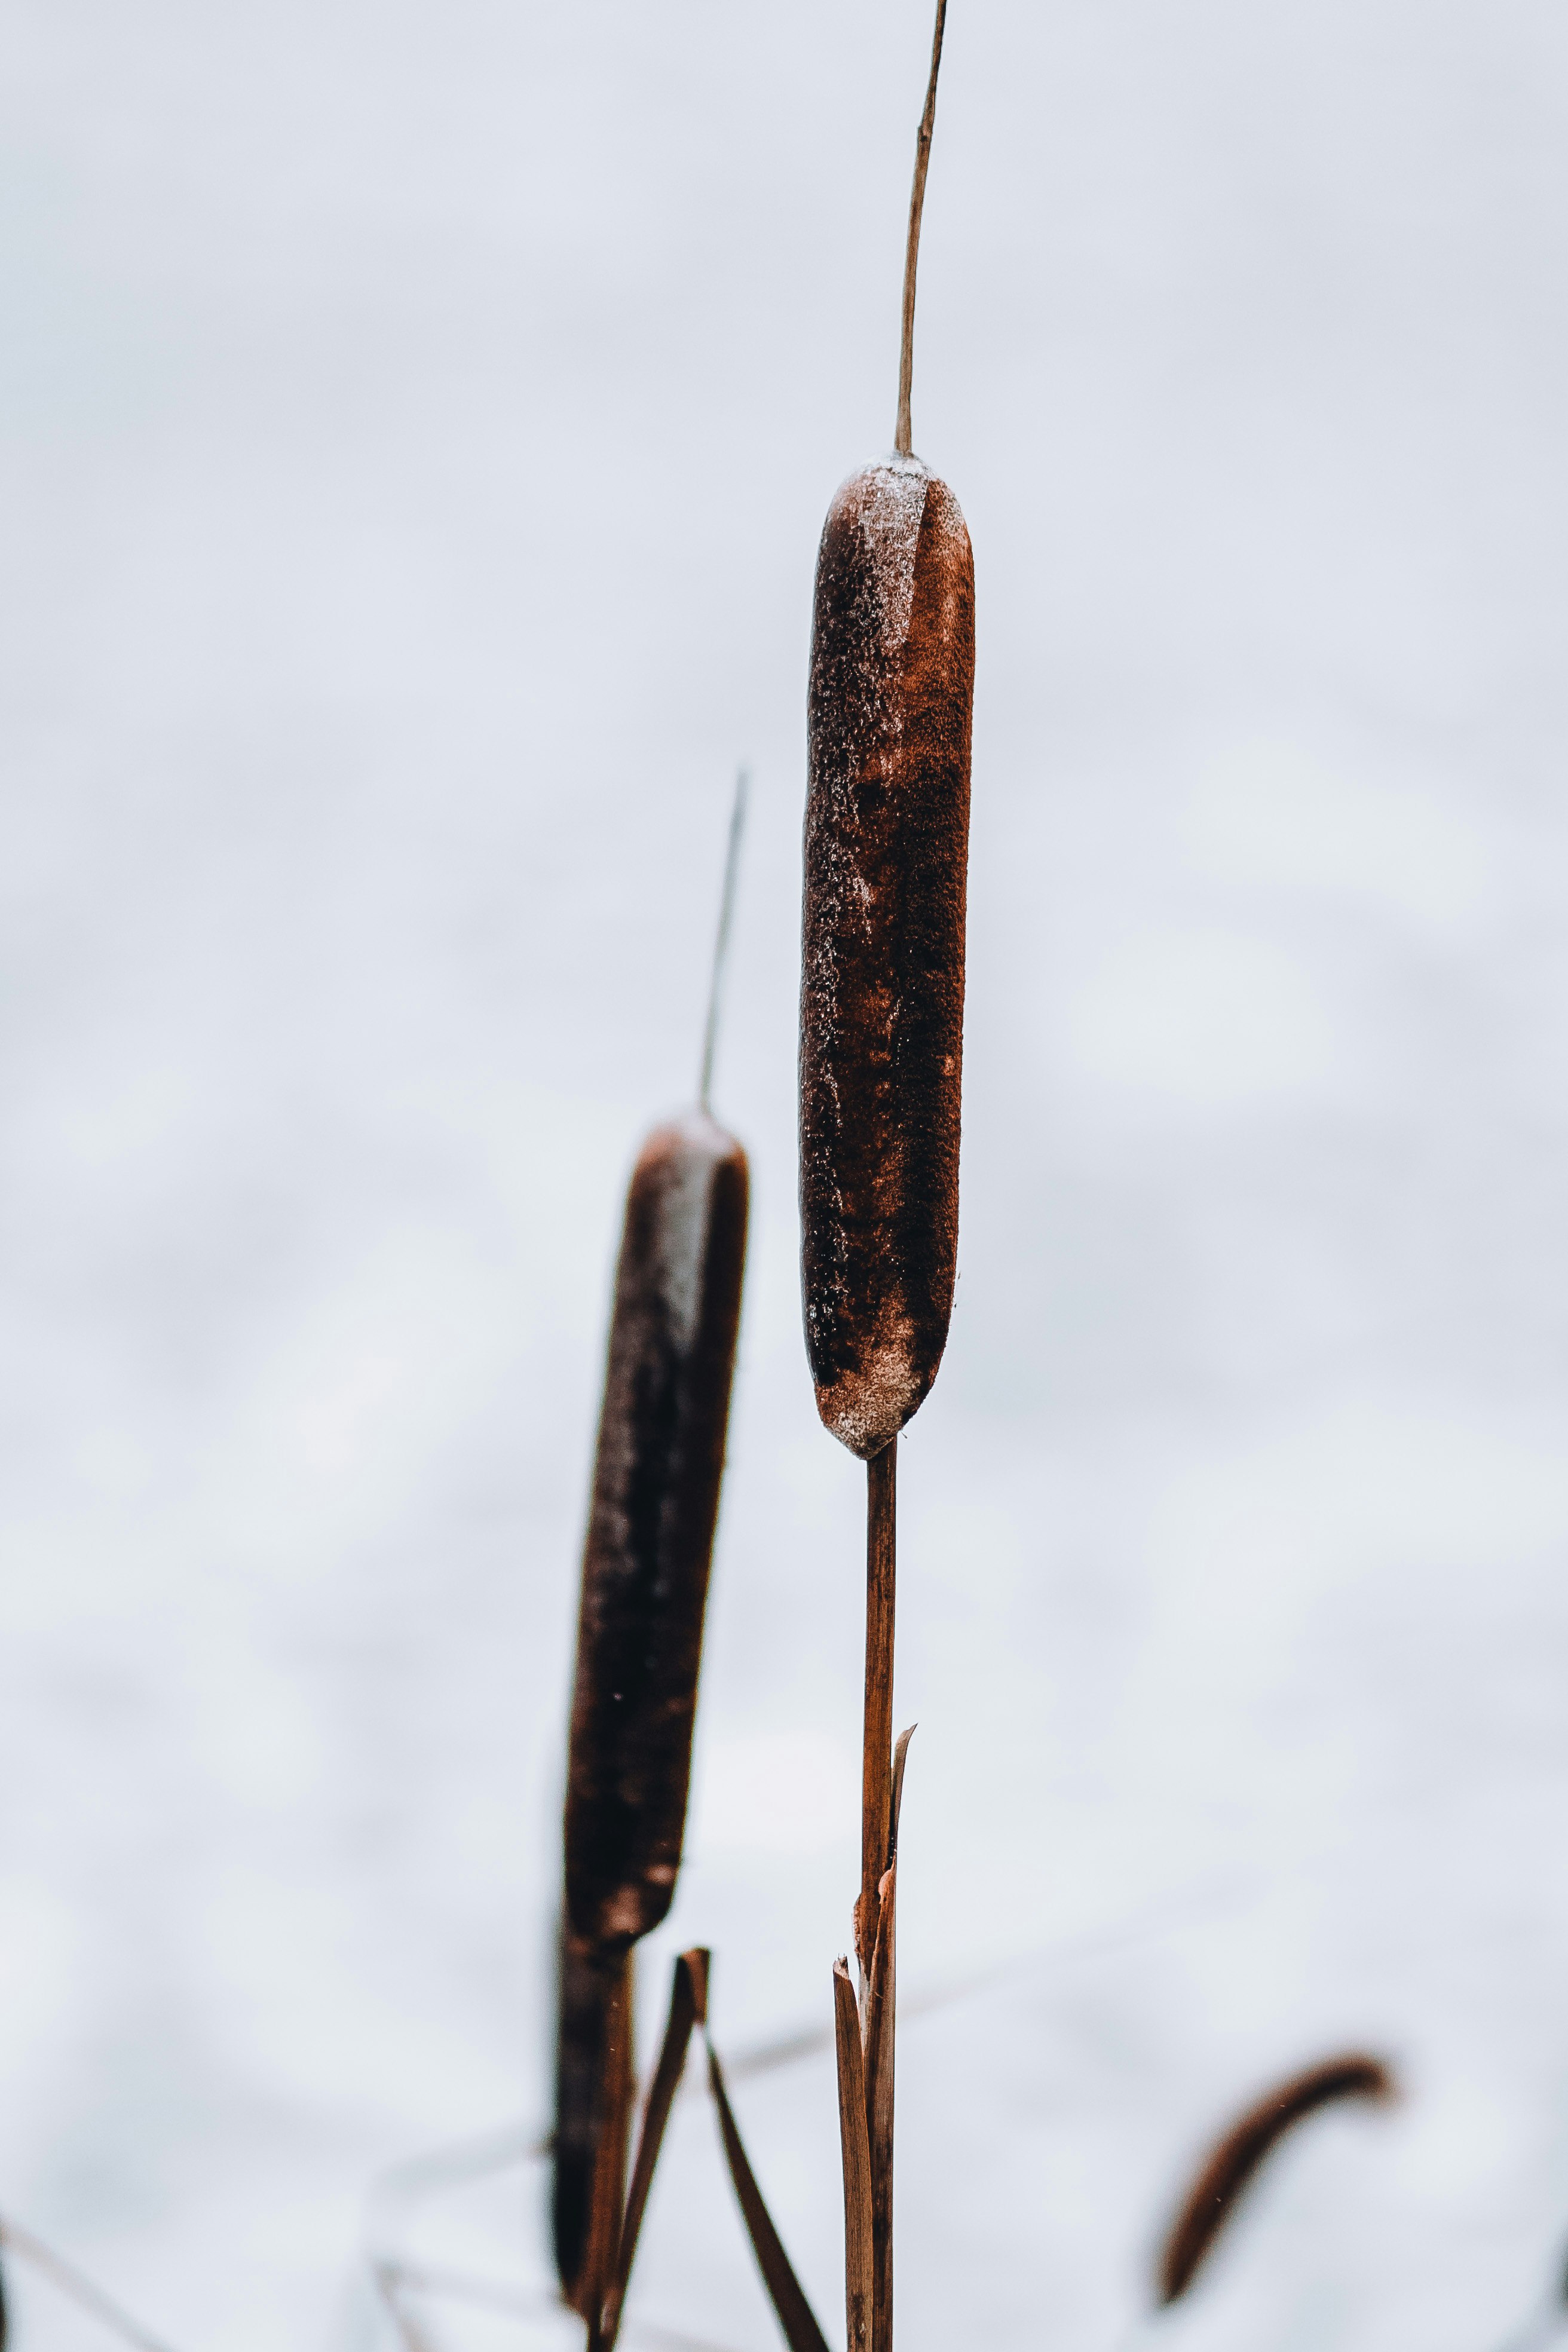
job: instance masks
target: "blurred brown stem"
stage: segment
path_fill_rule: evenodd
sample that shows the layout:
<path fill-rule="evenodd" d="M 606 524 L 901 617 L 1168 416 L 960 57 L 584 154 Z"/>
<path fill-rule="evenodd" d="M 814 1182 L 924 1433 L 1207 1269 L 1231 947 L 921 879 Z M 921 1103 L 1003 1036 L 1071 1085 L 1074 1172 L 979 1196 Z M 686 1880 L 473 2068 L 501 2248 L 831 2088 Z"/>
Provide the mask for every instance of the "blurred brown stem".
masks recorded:
<path fill-rule="evenodd" d="M 618 2257 L 626 2198 L 627 2146 L 635 2090 L 633 2043 L 634 1953 L 628 1949 L 617 1970 L 605 2011 L 601 2118 L 595 2149 L 586 2247 L 574 2302 L 588 2324 L 588 2343 L 596 2349 L 602 2340 L 605 2308 L 614 2282 Z"/>

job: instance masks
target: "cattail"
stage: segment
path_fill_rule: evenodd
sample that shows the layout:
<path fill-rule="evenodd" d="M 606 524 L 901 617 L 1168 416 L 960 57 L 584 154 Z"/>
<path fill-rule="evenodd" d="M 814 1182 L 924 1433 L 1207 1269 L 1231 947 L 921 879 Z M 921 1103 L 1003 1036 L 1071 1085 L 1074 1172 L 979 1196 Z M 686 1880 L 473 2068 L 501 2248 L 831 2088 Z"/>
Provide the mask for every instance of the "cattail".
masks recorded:
<path fill-rule="evenodd" d="M 1383 2061 L 1360 2053 L 1350 2053 L 1318 2064 L 1288 2079 L 1250 2107 L 1229 2127 L 1205 2160 L 1165 2239 L 1158 2269 L 1158 2300 L 1163 2305 L 1173 2303 L 1186 2292 L 1250 2180 L 1283 2135 L 1304 2117 L 1331 2104 L 1354 2097 L 1385 2100 L 1395 2095 L 1394 2077 Z"/>
<path fill-rule="evenodd" d="M 819 1412 L 827 1427 L 863 1459 L 881 1451 L 916 1412 L 935 1380 L 951 1318 L 956 1258 L 974 600 L 970 540 L 955 497 L 909 448 L 906 391 L 897 453 L 850 476 L 831 503 L 818 553 L 809 698 L 800 1073 L 803 1284 L 805 1333 Z M 906 315 L 912 327 L 912 253 Z"/>
<path fill-rule="evenodd" d="M 683 1839 L 705 1605 L 722 1471 L 746 1234 L 749 1174 L 742 1147 L 700 1109 L 652 1133 L 631 1180 L 619 1260 L 583 1575 L 568 1762 L 554 2205 L 557 2267 L 569 2294 L 575 2285 L 586 2242 L 595 2152 L 601 2130 L 612 1995 L 630 1948 L 666 1916 L 673 1898 Z"/>
<path fill-rule="evenodd" d="M 700 1105 L 648 1136 L 631 1176 L 618 1263 L 582 1578 L 564 1810 L 564 1888 L 561 1935 L 552 2215 L 557 2268 L 564 2292 L 593 2317 L 616 2254 L 632 2082 L 629 1956 L 636 1942 L 666 1917 L 673 1899 L 683 1841 L 705 1608 L 723 1467 L 746 1240 L 749 1181 L 745 1150 L 712 1119 L 707 1106 L 748 780 L 738 778 L 702 1056 Z"/>
<path fill-rule="evenodd" d="M 954 495 L 913 453 L 910 406 L 918 248 L 944 28 L 945 0 L 937 0 L 929 81 L 917 141 L 904 271 L 899 398 L 893 455 L 850 476 L 832 500 L 818 551 L 809 689 L 799 1084 L 803 1302 L 807 1349 L 822 1422 L 868 1466 L 861 1883 L 854 1920 L 864 2066 L 858 2091 L 840 2069 L 841 2102 L 865 2096 L 870 2239 L 847 2252 L 869 2274 L 850 2295 L 849 2324 L 868 2352 L 891 2352 L 895 1838 L 891 1724 L 895 1604 L 896 1438 L 932 1387 L 946 1343 L 956 1269 L 974 605 L 973 555 Z M 847 2216 L 861 2209 L 849 2175 L 853 2134 L 845 2144 Z M 853 1997 L 846 1974 L 836 1979 L 836 2003 Z"/>

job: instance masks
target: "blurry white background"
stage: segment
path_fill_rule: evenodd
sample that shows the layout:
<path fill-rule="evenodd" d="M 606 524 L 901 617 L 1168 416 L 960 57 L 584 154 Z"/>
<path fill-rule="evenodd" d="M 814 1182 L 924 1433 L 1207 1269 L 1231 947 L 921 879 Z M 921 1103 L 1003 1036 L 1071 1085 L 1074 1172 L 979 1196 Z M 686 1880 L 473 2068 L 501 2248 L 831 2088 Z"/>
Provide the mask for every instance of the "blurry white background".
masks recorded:
<path fill-rule="evenodd" d="M 792 1081 L 805 676 L 816 533 L 835 483 L 891 436 L 904 205 L 931 31 L 926 0 L 537 6 L 487 0 L 17 0 L 1 48 L 4 788 L 0 863 L 0 2207 L 79 2258 L 184 2352 L 367 2344 L 357 2249 L 369 2182 L 400 2158 L 547 2110 L 550 1914 L 574 1589 L 619 1194 L 640 1130 L 691 1092 L 733 765 L 756 771 L 716 1104 L 752 1150 L 756 1219 L 685 1879 L 644 1977 L 651 2020 L 671 1949 L 710 1940 L 724 2047 L 822 2020 L 856 1875 L 861 1473 L 817 1427 L 797 1324 Z M 1408 2102 L 1309 2127 L 1164 2340 L 1218 2352 L 1490 2352 L 1537 2297 L 1568 2228 L 1568 20 L 1546 1 L 952 0 L 921 273 L 915 441 L 968 511 L 980 595 L 962 1286 L 944 1375 L 903 1449 L 900 1718 L 920 1717 L 905 1811 L 903 1988 L 1019 1966 L 906 2029 L 900 2073 L 900 2342 L 1114 2349 L 1139 2312 L 1167 2201 L 1210 2126 L 1278 2070 L 1354 2041 L 1400 2062 Z M 696 2098 L 649 2219 L 638 2309 L 742 2352 L 776 2341 Z M 826 2063 L 737 2089 L 756 2163 L 831 2335 L 838 2333 L 837 2134 Z M 546 2275 L 538 2170 L 432 2206 L 418 2247 L 520 2283 Z M 102 2340 L 16 2270 L 21 2352 Z M 437 2345 L 517 2344 L 520 2331 L 431 2308 Z"/>

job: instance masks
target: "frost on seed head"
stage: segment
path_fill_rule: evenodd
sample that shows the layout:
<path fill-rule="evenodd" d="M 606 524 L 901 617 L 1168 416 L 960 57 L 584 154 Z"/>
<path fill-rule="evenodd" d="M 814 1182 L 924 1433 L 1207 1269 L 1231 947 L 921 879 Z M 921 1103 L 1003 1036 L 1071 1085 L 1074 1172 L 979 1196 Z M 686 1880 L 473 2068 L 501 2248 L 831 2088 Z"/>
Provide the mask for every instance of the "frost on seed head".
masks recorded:
<path fill-rule="evenodd" d="M 860 532 L 875 580 L 883 656 L 895 656 L 907 637 L 913 599 L 916 557 L 930 480 L 928 470 L 919 458 L 895 457 L 863 467 L 842 484 L 830 508 L 829 527 L 836 515 L 851 514 Z"/>
<path fill-rule="evenodd" d="M 832 1382 L 816 1386 L 819 1415 L 832 1434 L 860 1458 L 868 1460 L 897 1436 L 928 1392 L 936 1367 L 924 1376 L 918 1361 L 913 1327 L 901 1319 L 894 1330 L 860 1349 L 854 1368 Z"/>
<path fill-rule="evenodd" d="M 648 1138 L 641 1161 L 659 1163 L 660 1212 L 655 1231 L 653 1277 L 675 1345 L 683 1351 L 693 1344 L 700 1308 L 704 1248 L 710 1192 L 716 1167 L 736 1151 L 735 1141 L 702 1110 L 695 1108 L 678 1116 Z"/>

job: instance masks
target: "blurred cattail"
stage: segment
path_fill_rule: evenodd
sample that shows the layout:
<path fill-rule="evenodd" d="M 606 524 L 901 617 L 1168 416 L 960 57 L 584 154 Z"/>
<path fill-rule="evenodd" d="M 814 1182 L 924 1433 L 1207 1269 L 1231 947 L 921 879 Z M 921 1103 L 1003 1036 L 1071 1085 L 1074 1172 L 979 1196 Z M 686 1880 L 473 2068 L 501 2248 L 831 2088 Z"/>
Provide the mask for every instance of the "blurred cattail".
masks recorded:
<path fill-rule="evenodd" d="M 710 1118 L 709 1097 L 748 782 L 744 770 L 737 779 L 701 1060 L 699 1106 L 650 1134 L 631 1177 L 617 1269 L 582 1580 L 564 1811 L 564 1890 L 561 1934 L 552 2214 L 557 2269 L 564 2292 L 597 2322 L 618 2235 L 632 2083 L 630 1951 L 669 1911 L 681 1856 L 706 1600 L 723 1467 L 745 1249 L 750 1181 L 744 1150 Z"/>
<path fill-rule="evenodd" d="M 1322 2063 L 1289 2078 L 1247 2109 L 1230 2126 L 1205 2159 L 1166 2236 L 1158 2268 L 1158 2301 L 1164 2306 L 1179 2299 L 1188 2289 L 1250 2180 L 1284 2134 L 1306 2116 L 1325 2106 L 1349 2098 L 1391 2099 L 1397 2090 L 1391 2070 L 1378 2058 L 1352 2053 Z"/>
<path fill-rule="evenodd" d="M 742 1147 L 699 1109 L 653 1132 L 643 1148 L 631 1180 L 619 1260 L 583 1575 L 568 1761 L 553 2220 L 558 2271 L 568 2294 L 575 2291 L 586 2250 L 595 2153 L 623 2062 L 609 2043 L 627 1954 L 669 1911 L 681 1855 L 705 1607 L 724 1454 L 746 1236 L 749 1173 Z"/>

